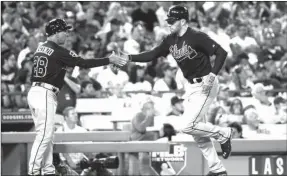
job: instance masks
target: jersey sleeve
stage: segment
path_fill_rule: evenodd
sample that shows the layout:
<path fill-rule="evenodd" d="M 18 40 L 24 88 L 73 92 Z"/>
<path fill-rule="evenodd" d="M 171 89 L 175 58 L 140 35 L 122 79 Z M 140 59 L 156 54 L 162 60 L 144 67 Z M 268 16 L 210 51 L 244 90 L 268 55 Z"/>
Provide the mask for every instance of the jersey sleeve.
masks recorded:
<path fill-rule="evenodd" d="M 88 59 L 84 59 L 82 58 L 72 51 L 64 50 L 63 49 L 60 53 L 60 58 L 61 62 L 62 62 L 66 65 L 70 67 L 74 67 L 77 66 L 84 68 L 90 68 L 102 66 L 110 64 L 109 63 L 109 59 L 107 58 L 102 58 Z"/>
<path fill-rule="evenodd" d="M 196 37 L 197 37 L 196 40 L 198 41 L 197 44 L 200 49 L 206 54 L 210 56 L 214 55 L 216 51 L 220 45 L 212 39 L 206 34 L 201 32 L 199 32 Z"/>
<path fill-rule="evenodd" d="M 168 41 L 167 43 L 168 38 L 165 38 L 160 44 L 153 49 L 149 51 L 143 52 L 139 54 L 135 55 L 129 55 L 131 60 L 131 61 L 138 62 L 149 62 L 161 56 L 167 56 L 169 54 Z"/>
<path fill-rule="evenodd" d="M 77 62 L 78 62 L 79 59 L 81 59 L 81 57 L 77 55 L 77 54 L 72 51 L 67 50 L 63 49 L 61 51 L 60 49 L 59 56 L 60 61 L 69 67 L 75 67 Z"/>

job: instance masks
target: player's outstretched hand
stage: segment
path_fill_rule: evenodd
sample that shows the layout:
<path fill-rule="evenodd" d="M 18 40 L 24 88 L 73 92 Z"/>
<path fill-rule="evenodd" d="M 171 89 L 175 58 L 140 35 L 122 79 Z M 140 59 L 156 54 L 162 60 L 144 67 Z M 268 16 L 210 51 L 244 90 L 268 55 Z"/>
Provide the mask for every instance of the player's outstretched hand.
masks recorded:
<path fill-rule="evenodd" d="M 209 72 L 209 74 L 204 81 L 203 86 L 203 94 L 204 94 L 208 95 L 210 91 L 211 90 L 216 77 L 216 76 L 215 74 L 211 72 L 210 74 Z"/>
<path fill-rule="evenodd" d="M 129 56 L 125 54 L 118 54 L 120 55 L 115 54 L 114 50 L 111 55 L 109 57 L 110 63 L 114 64 L 116 66 L 121 67 L 127 64 L 129 60 Z"/>

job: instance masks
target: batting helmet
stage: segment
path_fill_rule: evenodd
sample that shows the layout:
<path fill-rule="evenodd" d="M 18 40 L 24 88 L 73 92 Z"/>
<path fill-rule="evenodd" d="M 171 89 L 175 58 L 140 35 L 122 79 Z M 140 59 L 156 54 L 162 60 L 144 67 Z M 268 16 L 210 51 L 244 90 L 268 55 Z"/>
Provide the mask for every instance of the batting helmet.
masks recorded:
<path fill-rule="evenodd" d="M 67 31 L 67 30 L 72 28 L 72 26 L 68 26 L 66 22 L 64 21 L 66 20 L 60 19 L 54 19 L 50 21 L 49 22 L 45 27 L 46 35 L 49 36 L 53 35 L 59 32 Z"/>
<path fill-rule="evenodd" d="M 188 21 L 189 17 L 188 9 L 186 7 L 178 5 L 177 5 L 170 7 L 168 11 L 167 16 L 168 17 L 166 21 L 170 24 L 172 24 L 176 21 L 182 19 L 184 19 Z"/>

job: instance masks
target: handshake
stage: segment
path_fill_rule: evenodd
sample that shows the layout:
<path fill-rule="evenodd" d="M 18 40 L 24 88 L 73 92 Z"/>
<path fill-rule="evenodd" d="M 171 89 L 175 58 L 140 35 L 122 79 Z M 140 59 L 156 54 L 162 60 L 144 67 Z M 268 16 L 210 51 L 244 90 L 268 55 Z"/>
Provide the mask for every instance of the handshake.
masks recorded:
<path fill-rule="evenodd" d="M 120 68 L 121 67 L 125 66 L 130 60 L 129 55 L 124 53 L 120 51 L 119 52 L 117 55 L 114 51 L 113 51 L 111 55 L 108 57 L 111 64 L 113 64 L 115 66 Z"/>

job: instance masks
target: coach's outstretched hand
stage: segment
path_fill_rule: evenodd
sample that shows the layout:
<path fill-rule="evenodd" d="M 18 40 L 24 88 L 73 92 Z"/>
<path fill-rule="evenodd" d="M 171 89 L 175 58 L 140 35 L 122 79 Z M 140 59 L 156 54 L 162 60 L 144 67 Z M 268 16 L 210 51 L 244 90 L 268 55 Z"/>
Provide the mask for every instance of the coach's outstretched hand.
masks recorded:
<path fill-rule="evenodd" d="M 115 54 L 114 50 L 111 55 L 108 57 L 110 61 L 110 63 L 114 64 L 116 66 L 121 67 L 127 64 L 129 60 L 129 56 L 125 54 L 119 53 L 119 55 Z"/>
<path fill-rule="evenodd" d="M 165 125 L 164 123 L 160 136 L 163 137 L 168 137 L 168 140 L 171 141 L 172 136 L 175 136 L 176 135 L 176 131 L 172 125 L 167 123 Z"/>

